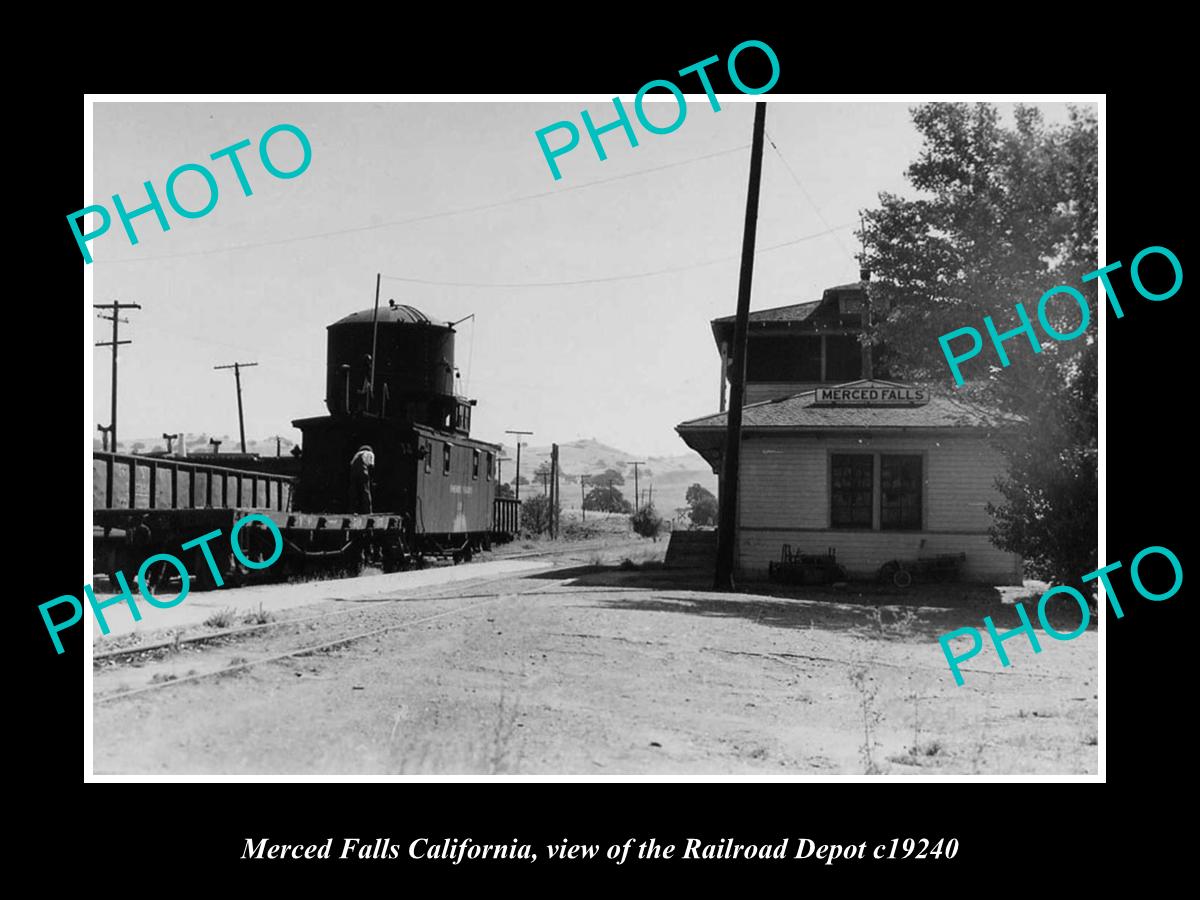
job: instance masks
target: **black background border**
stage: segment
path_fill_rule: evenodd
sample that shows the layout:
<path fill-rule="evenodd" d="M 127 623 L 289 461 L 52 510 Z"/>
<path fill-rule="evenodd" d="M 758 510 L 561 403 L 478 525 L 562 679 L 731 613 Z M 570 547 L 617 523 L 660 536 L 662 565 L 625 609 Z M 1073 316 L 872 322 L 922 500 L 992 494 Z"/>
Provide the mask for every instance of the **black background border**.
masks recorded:
<path fill-rule="evenodd" d="M 81 628 L 67 635 L 67 655 L 55 657 L 35 606 L 48 598 L 78 591 L 79 409 L 56 398 L 74 397 L 78 344 L 56 349 L 57 307 L 77 309 L 82 263 L 63 216 L 82 206 L 79 187 L 82 92 L 39 96 L 29 111 L 38 128 L 38 149 L 22 163 L 34 171 L 17 186 L 32 192 L 22 207 L 37 223 L 27 234 L 48 263 L 39 267 L 14 254 L 30 330 L 48 337 L 21 343 L 9 365 L 16 407 L 8 433 L 22 436 L 14 473 L 31 467 L 37 475 L 32 529 L 19 520 L 11 539 L 19 589 L 11 600 L 29 652 L 15 691 L 28 705 L 18 743 L 32 793 L 22 812 L 34 843 L 56 855 L 80 853 L 93 870 L 123 861 L 140 872 L 186 864 L 196 884 L 277 878 L 367 871 L 445 877 L 547 874 L 565 880 L 644 872 L 742 884 L 747 875 L 790 876 L 785 884 L 810 885 L 812 877 L 917 872 L 924 879 L 977 868 L 999 874 L 1043 869 L 1064 875 L 1120 834 L 1119 859 L 1163 839 L 1151 807 L 1187 769 L 1185 659 L 1169 638 L 1187 636 L 1186 590 L 1157 605 L 1134 597 L 1124 570 L 1114 580 L 1127 616 L 1107 622 L 1106 754 L 1108 785 L 1034 783 L 904 784 L 672 784 L 402 783 L 393 785 L 239 784 L 83 785 Z M 1182 102 L 1164 86 L 1161 65 L 1136 84 L 1124 73 L 1015 64 L 971 77 L 961 54 L 926 46 L 922 54 L 872 54 L 851 44 L 822 48 L 811 33 L 750 27 L 705 35 L 572 37 L 513 44 L 415 42 L 384 62 L 354 64 L 336 88 L 351 91 L 632 94 L 644 83 L 753 37 L 768 42 L 780 57 L 782 75 L 773 93 L 824 91 L 1107 92 L 1106 253 L 1102 262 L 1128 261 L 1146 245 L 1171 247 L 1187 271 L 1183 228 L 1188 142 L 1176 132 Z M 1148 544 L 1172 548 L 1188 571 L 1182 514 L 1188 485 L 1185 422 L 1192 405 L 1186 374 L 1186 278 L 1183 290 L 1162 304 L 1144 301 L 1119 279 L 1126 318 L 1107 317 L 1107 558 L 1126 562 Z M 246 837 L 301 843 L 344 837 L 471 837 L 477 841 L 615 843 L 631 836 L 681 843 L 686 836 L 772 844 L 785 836 L 854 843 L 908 837 L 957 837 L 963 846 L 956 861 L 902 866 L 681 863 L 615 867 L 606 864 L 420 866 L 405 859 L 347 864 L 238 862 Z M 88 82 L 91 90 L 213 91 L 212 78 L 116 85 L 115 70 Z M 278 86 L 291 92 L 332 89 L 312 77 Z M 232 93 L 260 87 L 230 78 L 220 89 Z M 1099 53 L 1077 34 L 1081 59 Z M 733 91 L 713 66 L 716 91 Z"/>

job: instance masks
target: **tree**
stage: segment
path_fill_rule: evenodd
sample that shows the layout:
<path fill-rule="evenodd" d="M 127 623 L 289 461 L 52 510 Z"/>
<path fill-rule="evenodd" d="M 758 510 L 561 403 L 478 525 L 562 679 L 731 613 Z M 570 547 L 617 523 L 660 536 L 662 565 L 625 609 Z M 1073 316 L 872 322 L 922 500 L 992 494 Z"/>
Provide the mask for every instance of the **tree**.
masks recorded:
<path fill-rule="evenodd" d="M 599 475 L 590 476 L 592 483 L 606 483 L 611 482 L 615 485 L 624 485 L 625 481 L 624 477 L 619 471 L 609 468 Z"/>
<path fill-rule="evenodd" d="M 987 104 L 935 103 L 916 107 L 911 114 L 925 144 L 906 174 L 912 185 L 927 196 L 914 200 L 881 193 L 881 208 L 865 212 L 866 264 L 878 278 L 872 285 L 871 303 L 891 311 L 870 337 L 881 348 L 886 370 L 913 380 L 945 381 L 949 373 L 937 337 L 991 315 L 1000 331 L 1018 324 L 1012 303 L 1020 299 L 1028 309 L 1051 286 L 1080 283 L 1080 277 L 1096 268 L 1096 123 L 1094 115 L 1075 110 L 1068 125 L 1047 127 L 1037 109 L 1017 106 L 1012 129 L 1001 125 L 997 109 Z M 1006 368 L 989 368 L 985 353 L 963 367 L 975 385 L 969 393 L 997 402 L 1011 402 L 1041 383 L 1042 369 L 1076 353 L 1083 342 L 1043 342 L 1044 352 L 1035 355 L 1027 340 L 1020 338 L 1004 344 L 1013 364 Z M 1069 300 L 1048 305 L 1051 321 L 1062 331 L 1071 331 L 1080 314 Z"/>
<path fill-rule="evenodd" d="M 514 491 L 511 485 L 506 483 L 501 483 L 497 485 L 496 496 L 499 498 L 512 498 L 514 495 Z"/>
<path fill-rule="evenodd" d="M 880 208 L 864 213 L 864 261 L 875 277 L 870 294 L 877 322 L 868 335 L 879 370 L 897 378 L 945 384 L 952 381 L 937 337 L 964 326 L 981 327 L 982 317 L 990 315 L 1002 333 L 1020 324 L 1013 304 L 1019 300 L 1033 319 L 1040 296 L 1057 285 L 1081 287 L 1081 277 L 1097 268 L 1097 123 L 1092 111 L 1072 109 L 1067 124 L 1047 127 L 1038 109 L 1016 106 L 1012 127 L 1002 125 L 997 109 L 987 104 L 933 103 L 912 109 L 913 122 L 923 138 L 922 150 L 905 174 L 922 196 L 915 200 L 881 193 Z M 1022 335 L 1004 343 L 1011 365 L 1002 368 L 985 352 L 961 367 L 966 382 L 956 395 L 1021 416 L 1026 425 L 1001 445 L 1009 470 L 997 485 L 1005 500 L 989 509 L 994 519 L 992 538 L 999 547 L 1022 554 L 1032 575 L 1072 581 L 1096 567 L 1096 329 L 1094 325 L 1081 337 L 1068 342 L 1042 340 L 1039 354 Z M 1047 304 L 1048 321 L 1062 334 L 1078 327 L 1082 313 L 1067 297 Z M 1095 290 L 1086 290 L 1090 321 L 1097 319 Z"/>
<path fill-rule="evenodd" d="M 654 508 L 653 504 L 647 504 L 637 511 L 630 520 L 634 532 L 643 537 L 652 537 L 656 542 L 663 525 L 663 521 Z"/>
<path fill-rule="evenodd" d="M 718 514 L 718 502 L 716 497 L 699 483 L 695 483 L 686 490 L 685 499 L 688 504 L 688 513 L 693 526 L 716 525 Z"/>
<path fill-rule="evenodd" d="M 552 505 L 549 497 L 545 495 L 538 495 L 521 502 L 521 529 L 535 535 L 549 530 L 552 518 Z"/>
<path fill-rule="evenodd" d="M 597 484 L 586 495 L 583 502 L 583 510 L 616 513 L 630 513 L 634 510 L 631 504 L 616 487 L 611 487 L 607 481 L 603 484 Z"/>
<path fill-rule="evenodd" d="M 1059 392 L 1042 396 L 1032 417 L 1041 427 L 1024 429 L 1002 444 L 1010 470 L 997 484 L 1005 502 L 987 507 L 995 522 L 991 532 L 998 545 L 1022 553 L 1031 572 L 1040 577 L 1072 582 L 1097 568 L 1098 478 L 1096 436 L 1098 425 L 1096 343 L 1088 345 L 1077 361 L 1077 370 Z"/>

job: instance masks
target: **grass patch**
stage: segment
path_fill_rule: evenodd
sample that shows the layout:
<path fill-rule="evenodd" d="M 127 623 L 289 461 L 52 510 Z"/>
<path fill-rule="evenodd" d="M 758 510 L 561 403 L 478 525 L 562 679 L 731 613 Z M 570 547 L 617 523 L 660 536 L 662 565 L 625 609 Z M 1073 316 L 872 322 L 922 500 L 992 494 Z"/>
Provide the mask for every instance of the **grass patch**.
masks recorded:
<path fill-rule="evenodd" d="M 269 623 L 275 619 L 274 614 L 265 610 L 261 601 L 257 610 L 251 610 L 243 619 L 243 624 L 250 625 L 261 625 Z"/>
<path fill-rule="evenodd" d="M 228 607 L 213 613 L 204 620 L 203 624 L 208 627 L 220 629 L 228 628 L 234 624 L 236 613 L 232 607 Z"/>

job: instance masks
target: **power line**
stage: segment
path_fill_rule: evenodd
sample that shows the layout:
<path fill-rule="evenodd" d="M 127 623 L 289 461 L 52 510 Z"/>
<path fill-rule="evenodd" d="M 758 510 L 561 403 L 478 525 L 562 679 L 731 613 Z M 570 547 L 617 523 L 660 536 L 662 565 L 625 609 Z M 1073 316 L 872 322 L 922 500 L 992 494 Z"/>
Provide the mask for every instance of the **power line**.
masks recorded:
<path fill-rule="evenodd" d="M 741 151 L 750 145 L 743 145 L 693 158 L 581 184 L 516 197 L 470 207 L 427 214 L 409 218 L 306 235 L 216 248 L 155 256 L 108 259 L 96 258 L 95 263 L 130 263 L 177 259 L 259 248 L 388 228 L 499 208 L 510 204 L 562 194 L 594 187 L 698 162 Z"/>
<path fill-rule="evenodd" d="M 523 288 L 576 286 L 638 279 L 676 273 L 709 266 L 728 261 L 740 259 L 740 255 L 727 255 L 706 261 L 645 272 L 596 278 L 553 282 L 517 282 L 495 283 L 447 281 L 414 278 L 384 274 L 383 277 L 402 282 L 433 286 L 443 286 L 477 288 Z M 830 234 L 842 229 L 853 227 L 855 223 L 851 222 L 831 227 L 826 230 L 803 236 L 773 245 L 756 249 L 756 255 L 790 246 Z"/>
<path fill-rule="evenodd" d="M 831 227 L 814 200 L 782 154 L 772 137 L 767 133 L 766 138 L 785 168 L 820 220 L 827 228 Z M 858 261 L 835 233 L 835 239 L 843 250 L 856 262 Z"/>

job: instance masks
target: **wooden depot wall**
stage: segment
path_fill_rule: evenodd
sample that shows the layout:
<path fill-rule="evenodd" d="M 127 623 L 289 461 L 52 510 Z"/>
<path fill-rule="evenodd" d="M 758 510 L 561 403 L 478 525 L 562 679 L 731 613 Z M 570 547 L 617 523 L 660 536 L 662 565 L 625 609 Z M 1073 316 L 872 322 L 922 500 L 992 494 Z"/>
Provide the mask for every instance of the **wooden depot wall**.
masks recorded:
<path fill-rule="evenodd" d="M 739 500 L 739 568 L 745 575 L 766 577 L 768 562 L 779 559 L 782 543 L 807 553 L 822 553 L 831 546 L 851 577 L 871 578 L 888 559 L 914 559 L 923 554 L 966 552 L 963 578 L 995 584 L 1020 584 L 1023 576 L 1020 556 L 997 549 L 988 538 L 989 518 L 985 506 L 1000 499 L 993 483 L 1005 470 L 1002 456 L 984 436 L 947 434 L 834 436 L 812 434 L 768 435 L 748 433 L 743 438 Z M 830 530 L 830 457 L 831 453 L 913 453 L 923 456 L 922 530 L 918 531 Z"/>

